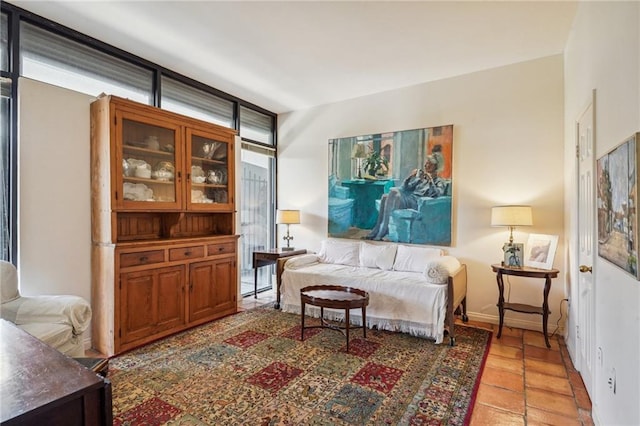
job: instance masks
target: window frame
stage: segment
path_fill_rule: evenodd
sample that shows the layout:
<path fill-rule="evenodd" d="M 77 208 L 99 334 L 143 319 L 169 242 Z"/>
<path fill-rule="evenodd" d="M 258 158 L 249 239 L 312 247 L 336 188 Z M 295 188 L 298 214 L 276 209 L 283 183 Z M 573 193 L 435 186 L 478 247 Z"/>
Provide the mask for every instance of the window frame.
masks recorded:
<path fill-rule="evenodd" d="M 233 106 L 233 128 L 240 134 L 240 106 L 271 116 L 273 145 L 247 139 L 246 141 L 276 150 L 275 163 L 273 174 L 274 186 L 277 181 L 277 114 L 252 103 L 195 80 L 116 47 L 23 9 L 3 1 L 0 5 L 0 12 L 7 14 L 9 27 L 8 32 L 8 39 L 9 71 L 1 71 L 2 77 L 11 79 L 12 84 L 10 104 L 9 131 L 9 195 L 10 215 L 9 219 L 10 237 L 9 261 L 17 265 L 17 249 L 18 245 L 17 236 L 17 206 L 18 192 L 17 183 L 18 169 L 17 153 L 18 149 L 17 130 L 18 126 L 17 107 L 18 80 L 21 75 L 20 64 L 20 23 L 25 22 L 32 25 L 129 63 L 152 71 L 152 84 L 151 105 L 161 108 L 162 76 L 166 76 L 179 82 L 232 102 Z M 277 186 L 274 190 L 274 199 L 277 200 Z"/>

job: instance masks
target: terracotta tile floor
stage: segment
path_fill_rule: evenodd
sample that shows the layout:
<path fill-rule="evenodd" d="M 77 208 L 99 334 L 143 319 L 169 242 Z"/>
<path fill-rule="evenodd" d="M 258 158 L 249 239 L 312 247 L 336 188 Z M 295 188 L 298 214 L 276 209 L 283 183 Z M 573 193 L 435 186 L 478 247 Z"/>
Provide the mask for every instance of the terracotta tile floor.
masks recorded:
<path fill-rule="evenodd" d="M 470 321 L 467 325 L 491 330 L 495 333 L 482 377 L 470 425 L 529 425 L 594 425 L 591 415 L 591 403 L 579 373 L 575 370 L 562 337 L 554 336 L 550 337 L 551 349 L 546 348 L 543 333 L 515 328 L 504 327 L 501 338 L 497 340 L 497 325 Z M 257 300 L 252 295 L 243 299 L 241 309 L 248 309 L 274 301 L 273 291 L 259 293 Z"/>

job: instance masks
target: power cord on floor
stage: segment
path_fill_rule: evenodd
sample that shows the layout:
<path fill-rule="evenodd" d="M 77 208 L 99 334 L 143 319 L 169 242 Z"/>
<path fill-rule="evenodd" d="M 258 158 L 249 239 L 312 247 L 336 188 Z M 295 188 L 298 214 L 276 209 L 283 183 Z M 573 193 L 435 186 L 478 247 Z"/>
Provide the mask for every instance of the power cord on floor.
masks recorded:
<path fill-rule="evenodd" d="M 559 306 L 560 316 L 557 321 L 556 323 L 556 327 L 555 329 L 549 337 L 550 338 L 554 336 L 559 329 L 560 327 L 560 323 L 563 317 L 562 307 L 562 303 L 565 302 L 569 303 L 569 299 L 566 298 L 561 300 Z"/>

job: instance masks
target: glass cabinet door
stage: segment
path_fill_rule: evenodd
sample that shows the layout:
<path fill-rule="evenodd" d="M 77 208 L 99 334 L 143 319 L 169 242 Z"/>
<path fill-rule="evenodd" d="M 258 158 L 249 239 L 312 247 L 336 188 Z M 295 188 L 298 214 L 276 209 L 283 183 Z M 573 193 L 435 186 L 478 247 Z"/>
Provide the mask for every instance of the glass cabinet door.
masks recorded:
<path fill-rule="evenodd" d="M 116 167 L 120 169 L 116 174 L 122 196 L 117 198 L 116 203 L 126 209 L 162 209 L 173 208 L 177 209 L 181 207 L 181 170 L 180 127 L 171 123 L 158 122 L 148 119 L 131 115 L 117 114 L 116 122 L 120 124 L 122 131 L 119 135 L 122 139 L 115 145 L 120 148 L 116 153 Z"/>
<path fill-rule="evenodd" d="M 219 137 L 214 134 L 205 133 L 191 129 L 187 129 L 188 168 L 187 189 L 188 208 L 194 210 L 213 210 L 222 211 L 231 208 L 231 192 L 233 176 L 229 175 L 229 161 L 233 161 L 228 137 Z"/>

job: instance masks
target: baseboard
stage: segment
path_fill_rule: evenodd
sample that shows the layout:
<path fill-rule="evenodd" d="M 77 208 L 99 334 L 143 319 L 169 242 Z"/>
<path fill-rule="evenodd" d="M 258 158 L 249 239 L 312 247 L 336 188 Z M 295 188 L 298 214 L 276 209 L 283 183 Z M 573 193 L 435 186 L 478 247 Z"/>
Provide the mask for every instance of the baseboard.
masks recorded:
<path fill-rule="evenodd" d="M 539 315 L 533 316 L 532 314 L 532 318 L 537 318 L 537 320 L 525 320 L 517 318 L 510 318 L 505 315 L 504 322 L 504 327 L 518 328 L 542 332 L 542 319 Z M 498 315 L 492 315 L 481 313 L 468 312 L 467 314 L 470 320 L 499 325 L 499 319 Z M 550 336 L 555 330 L 556 334 L 563 335 L 564 337 L 564 327 L 562 326 L 558 327 L 556 332 L 556 324 L 549 324 L 547 332 Z"/>

